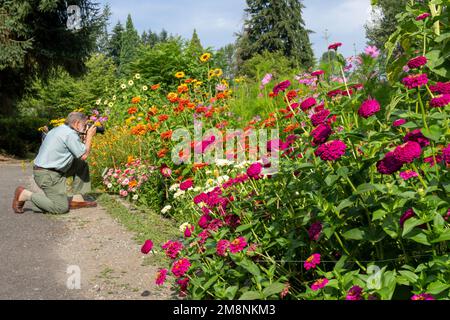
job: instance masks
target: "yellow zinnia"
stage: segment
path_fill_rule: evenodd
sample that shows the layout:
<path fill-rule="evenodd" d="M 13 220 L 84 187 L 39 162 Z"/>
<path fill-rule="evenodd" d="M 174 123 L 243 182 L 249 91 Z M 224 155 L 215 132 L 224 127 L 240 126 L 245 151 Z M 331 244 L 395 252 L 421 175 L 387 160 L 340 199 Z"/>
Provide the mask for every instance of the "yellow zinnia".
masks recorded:
<path fill-rule="evenodd" d="M 183 72 L 177 72 L 175 75 L 176 78 L 181 79 L 179 78 L 184 78 L 185 77 L 185 73 Z"/>
<path fill-rule="evenodd" d="M 209 53 L 205 53 L 203 54 L 202 54 L 200 58 L 201 62 L 206 62 L 210 60 L 211 56 L 211 54 Z"/>

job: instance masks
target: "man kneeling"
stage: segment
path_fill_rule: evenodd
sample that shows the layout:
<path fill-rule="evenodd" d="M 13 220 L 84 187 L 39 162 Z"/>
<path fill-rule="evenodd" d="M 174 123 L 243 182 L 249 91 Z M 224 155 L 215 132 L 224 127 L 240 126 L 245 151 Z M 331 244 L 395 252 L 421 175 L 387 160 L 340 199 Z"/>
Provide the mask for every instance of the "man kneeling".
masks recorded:
<path fill-rule="evenodd" d="M 87 129 L 87 117 L 83 113 L 75 112 L 71 112 L 68 116 L 64 125 L 55 128 L 48 132 L 40 148 L 37 156 L 34 161 L 33 174 L 35 182 L 44 192 L 44 194 L 33 193 L 20 186 L 16 188 L 12 205 L 12 207 L 15 213 L 24 213 L 23 207 L 26 201 L 30 201 L 37 207 L 45 212 L 58 214 L 66 213 L 71 209 L 90 207 L 94 207 L 98 204 L 92 201 L 85 201 L 83 195 L 90 192 L 91 188 L 88 163 L 86 161 L 91 149 L 92 139 L 96 132 L 96 126 Z M 72 184 L 73 197 L 70 202 L 66 190 L 66 177 L 73 177 L 73 186 Z M 84 144 L 79 136 L 85 137 Z"/>

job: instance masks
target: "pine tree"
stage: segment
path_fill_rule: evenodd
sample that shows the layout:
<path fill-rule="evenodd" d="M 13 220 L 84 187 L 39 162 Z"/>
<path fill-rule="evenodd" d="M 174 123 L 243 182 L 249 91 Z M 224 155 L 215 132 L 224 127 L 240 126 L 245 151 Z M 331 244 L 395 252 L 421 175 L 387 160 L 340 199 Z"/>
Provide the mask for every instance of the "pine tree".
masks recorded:
<path fill-rule="evenodd" d="M 397 21 L 395 17 L 398 13 L 404 11 L 408 0 L 378 0 L 373 3 L 373 13 L 377 15 L 373 17 L 371 22 L 365 25 L 366 32 L 366 36 L 369 41 L 369 45 L 374 45 L 379 48 L 383 48 L 389 37 L 396 29 Z"/>
<path fill-rule="evenodd" d="M 108 21 L 111 15 L 111 11 L 109 7 L 109 5 L 106 5 L 103 10 L 103 11 L 102 15 L 105 21 L 105 23 L 102 28 L 97 39 L 97 50 L 98 52 L 106 55 L 108 52 L 109 40 L 109 36 L 107 28 L 109 24 L 107 21 Z"/>
<path fill-rule="evenodd" d="M 116 25 L 114 27 L 110 36 L 108 46 L 108 56 L 112 58 L 116 66 L 119 66 L 120 62 L 120 55 L 122 44 L 122 36 L 124 32 L 124 29 L 122 24 L 121 24 L 119 20 Z"/>
<path fill-rule="evenodd" d="M 280 51 L 297 65 L 307 67 L 312 66 L 314 58 L 309 37 L 310 31 L 305 28 L 305 24 L 302 18 L 302 10 L 304 7 L 300 0 L 247 0 L 247 9 L 245 9 L 247 18 L 244 24 L 244 30 L 238 39 L 238 48 L 239 60 L 246 61 L 256 54 L 261 53 L 265 51 L 274 52 Z"/>
<path fill-rule="evenodd" d="M 130 13 L 127 17 L 126 26 L 121 38 L 121 47 L 120 56 L 119 73 L 126 73 L 128 65 L 132 62 L 135 57 L 138 47 L 140 43 L 140 38 L 137 31 L 134 27 L 132 20 Z"/>

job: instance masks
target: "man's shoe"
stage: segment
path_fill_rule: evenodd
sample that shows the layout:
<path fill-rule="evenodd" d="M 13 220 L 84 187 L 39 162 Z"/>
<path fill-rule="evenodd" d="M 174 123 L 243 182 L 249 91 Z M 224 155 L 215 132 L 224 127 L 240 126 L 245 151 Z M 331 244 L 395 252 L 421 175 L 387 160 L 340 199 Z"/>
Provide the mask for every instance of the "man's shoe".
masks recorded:
<path fill-rule="evenodd" d="M 19 201 L 19 198 L 21 194 L 25 188 L 21 186 L 20 186 L 15 189 L 13 200 L 12 203 L 12 208 L 15 213 L 20 214 L 24 213 L 23 206 L 24 208 L 25 201 Z"/>
<path fill-rule="evenodd" d="M 97 205 L 97 203 L 93 201 L 85 201 L 81 202 L 77 201 L 70 201 L 69 205 L 69 209 L 73 209 L 88 208 L 96 207 Z"/>

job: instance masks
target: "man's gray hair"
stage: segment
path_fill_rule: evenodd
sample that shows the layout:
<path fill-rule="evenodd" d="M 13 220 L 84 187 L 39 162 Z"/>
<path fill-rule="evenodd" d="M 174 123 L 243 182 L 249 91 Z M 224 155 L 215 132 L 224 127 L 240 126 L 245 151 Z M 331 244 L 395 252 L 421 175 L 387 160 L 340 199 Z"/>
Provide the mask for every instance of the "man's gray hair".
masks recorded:
<path fill-rule="evenodd" d="M 80 112 L 71 112 L 67 117 L 65 121 L 65 124 L 69 126 L 73 124 L 74 122 L 79 121 L 85 121 L 87 120 L 87 116 L 84 114 Z"/>

